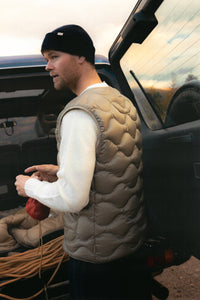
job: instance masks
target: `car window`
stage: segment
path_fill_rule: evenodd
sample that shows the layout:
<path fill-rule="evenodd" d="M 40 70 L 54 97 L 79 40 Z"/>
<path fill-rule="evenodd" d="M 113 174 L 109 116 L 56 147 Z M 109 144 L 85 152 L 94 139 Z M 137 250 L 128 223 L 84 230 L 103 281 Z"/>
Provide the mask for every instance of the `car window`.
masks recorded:
<path fill-rule="evenodd" d="M 142 105 L 145 111 L 144 96 L 148 100 L 163 123 L 167 127 L 183 123 L 200 119 L 200 39 L 199 35 L 200 25 L 200 8 L 198 0 L 194 0 L 190 1 L 186 0 L 181 1 L 177 0 L 165 0 L 158 9 L 155 14 L 159 24 L 155 28 L 142 44 L 132 44 L 120 61 L 120 65 L 135 96 L 138 105 Z M 156 126 L 148 126 L 156 130 Z M 150 117 L 149 122 L 152 122 Z M 148 110 L 146 114 L 148 116 Z"/>
<path fill-rule="evenodd" d="M 45 90 L 43 89 L 32 89 L 18 90 L 15 85 L 15 90 L 11 91 L 1 91 L 0 94 L 0 145 L 18 144 L 22 145 L 25 141 L 39 137 L 38 136 L 38 118 L 36 108 L 38 104 L 40 97 L 44 94 Z"/>
<path fill-rule="evenodd" d="M 32 116 L 28 117 L 18 117 L 6 119 L 0 119 L 0 145 L 17 144 L 21 145 L 24 142 L 28 140 L 33 139 L 37 137 L 36 123 L 37 119 L 36 116 Z"/>

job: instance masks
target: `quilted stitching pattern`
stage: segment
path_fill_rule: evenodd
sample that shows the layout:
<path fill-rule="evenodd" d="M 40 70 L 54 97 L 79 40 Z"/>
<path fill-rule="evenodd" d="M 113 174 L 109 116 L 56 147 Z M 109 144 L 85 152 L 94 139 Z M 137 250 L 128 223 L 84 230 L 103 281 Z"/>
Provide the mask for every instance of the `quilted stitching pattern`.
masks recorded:
<path fill-rule="evenodd" d="M 92 262 L 106 262 L 132 253 L 140 246 L 144 238 L 146 226 L 144 211 L 142 187 L 142 143 L 140 123 L 136 110 L 129 100 L 123 96 L 115 89 L 109 87 L 104 89 L 98 88 L 89 90 L 69 103 L 59 117 L 57 131 L 59 145 L 59 127 L 63 116 L 68 110 L 76 108 L 87 110 L 97 122 L 100 130 L 97 152 L 97 158 L 89 205 L 78 214 L 65 214 L 65 241 L 64 246 L 66 250 L 72 257 Z"/>

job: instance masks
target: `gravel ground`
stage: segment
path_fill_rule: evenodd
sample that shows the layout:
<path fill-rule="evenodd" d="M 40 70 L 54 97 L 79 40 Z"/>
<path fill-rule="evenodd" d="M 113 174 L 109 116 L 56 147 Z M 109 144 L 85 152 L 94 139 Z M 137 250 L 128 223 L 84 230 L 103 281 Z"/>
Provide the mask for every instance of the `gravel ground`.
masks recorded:
<path fill-rule="evenodd" d="M 168 300 L 180 299 L 183 300 L 200 300 L 200 260 L 196 259 L 195 257 L 191 257 L 190 260 L 179 266 L 173 266 L 163 271 L 163 273 L 155 277 L 155 279 L 169 289 L 169 295 L 167 299 Z M 158 299 L 155 297 L 153 297 L 153 300 Z"/>

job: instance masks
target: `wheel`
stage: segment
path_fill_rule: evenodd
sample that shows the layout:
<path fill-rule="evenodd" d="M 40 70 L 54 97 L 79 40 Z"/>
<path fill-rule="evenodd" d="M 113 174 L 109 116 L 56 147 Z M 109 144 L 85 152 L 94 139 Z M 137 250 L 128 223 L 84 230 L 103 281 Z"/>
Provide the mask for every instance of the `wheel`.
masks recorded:
<path fill-rule="evenodd" d="M 173 126 L 180 124 L 193 121 L 200 119 L 200 83 L 196 81 L 191 81 L 183 86 L 175 92 L 174 96 L 173 96 L 166 115 L 165 123 L 166 127 Z"/>

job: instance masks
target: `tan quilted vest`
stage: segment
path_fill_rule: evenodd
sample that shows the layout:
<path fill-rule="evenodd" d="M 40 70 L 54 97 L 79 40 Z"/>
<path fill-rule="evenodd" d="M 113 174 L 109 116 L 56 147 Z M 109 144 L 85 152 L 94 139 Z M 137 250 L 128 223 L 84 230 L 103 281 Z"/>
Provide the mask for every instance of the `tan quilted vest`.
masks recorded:
<path fill-rule="evenodd" d="M 144 208 L 141 176 L 142 172 L 142 142 L 140 130 L 140 121 L 135 108 L 128 99 L 121 95 L 117 90 L 110 87 L 100 87 L 87 90 L 81 95 L 72 100 L 61 113 L 58 118 L 56 134 L 59 150 L 60 138 L 60 127 L 63 116 L 70 110 L 75 109 L 81 109 L 87 111 L 95 120 L 99 129 L 98 140 L 96 151 L 96 165 L 92 184 L 91 185 L 89 204 L 78 213 L 65 213 L 64 220 L 65 235 L 64 244 L 65 251 L 73 258 L 94 263 L 101 263 L 108 262 L 133 253 L 142 243 L 145 237 L 146 227 L 146 220 L 144 212 Z"/>

